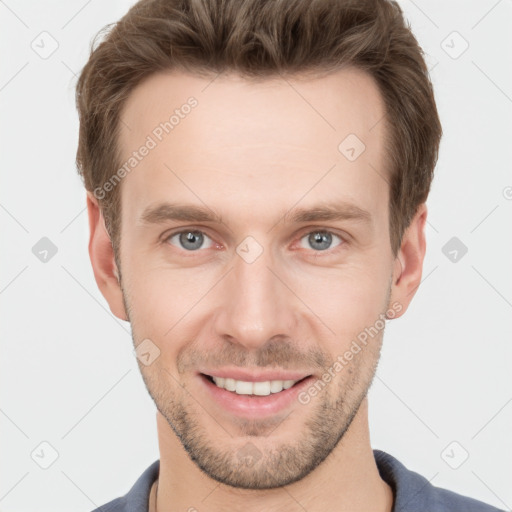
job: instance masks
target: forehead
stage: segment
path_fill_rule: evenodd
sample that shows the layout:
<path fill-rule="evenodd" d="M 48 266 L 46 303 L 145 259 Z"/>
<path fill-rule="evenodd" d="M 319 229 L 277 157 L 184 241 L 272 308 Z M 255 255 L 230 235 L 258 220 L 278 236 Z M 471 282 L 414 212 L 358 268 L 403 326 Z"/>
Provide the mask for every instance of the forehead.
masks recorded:
<path fill-rule="evenodd" d="M 134 165 L 125 167 L 130 171 L 123 180 L 123 202 L 140 211 L 151 202 L 166 200 L 171 191 L 197 203 L 198 198 L 222 199 L 228 208 L 227 196 L 257 207 L 265 205 L 273 197 L 282 202 L 284 193 L 291 200 L 296 201 L 314 185 L 314 191 L 308 195 L 327 194 L 327 200 L 335 200 L 339 195 L 367 197 L 366 201 L 375 203 L 372 193 L 381 195 L 386 175 L 384 153 L 384 105 L 379 90 L 373 79 L 363 71 L 351 68 L 317 78 L 283 77 L 252 81 L 235 74 L 223 74 L 206 78 L 178 71 L 153 74 L 133 90 L 122 111 L 119 142 L 123 164 L 144 145 L 151 148 Z"/>
<path fill-rule="evenodd" d="M 316 129 L 326 135 L 330 133 L 335 143 L 345 133 L 358 133 L 361 138 L 369 142 L 372 137 L 371 129 L 383 118 L 384 108 L 379 90 L 373 78 L 361 70 L 352 67 L 316 78 L 280 76 L 254 81 L 235 74 L 223 74 L 204 77 L 178 71 L 152 74 L 132 91 L 124 106 L 121 127 L 121 146 L 126 147 L 126 143 L 153 131 L 155 121 L 166 122 L 176 110 L 183 109 L 190 97 L 196 98 L 199 108 L 193 108 L 193 137 L 198 138 L 208 132 L 208 137 L 202 142 L 214 147 L 226 137 L 228 142 L 236 142 L 250 137 L 255 143 L 271 141 L 275 143 L 290 141 L 297 143 L 302 142 L 309 146 L 312 141 L 311 132 Z M 180 132 L 187 137 L 187 123 L 183 123 L 179 130 L 175 130 L 174 135 Z M 292 124 L 296 120 L 301 120 L 301 124 Z M 376 129 L 375 138 L 379 135 Z"/>

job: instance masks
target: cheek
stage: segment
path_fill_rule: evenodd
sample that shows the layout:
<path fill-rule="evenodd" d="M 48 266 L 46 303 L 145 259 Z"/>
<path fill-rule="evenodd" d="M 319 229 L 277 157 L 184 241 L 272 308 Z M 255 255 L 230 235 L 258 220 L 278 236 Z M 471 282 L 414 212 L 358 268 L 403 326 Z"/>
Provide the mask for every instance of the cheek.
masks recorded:
<path fill-rule="evenodd" d="M 172 269 L 151 265 L 151 260 L 147 259 L 142 263 L 134 260 L 126 264 L 127 292 L 130 304 L 132 324 L 139 334 L 145 337 L 154 337 L 164 342 L 176 336 L 176 332 L 183 329 L 194 315 L 194 310 L 215 283 L 214 276 L 196 269 Z"/>
<path fill-rule="evenodd" d="M 348 343 L 367 327 L 374 325 L 387 306 L 388 276 L 384 268 L 373 266 L 350 267 L 333 269 L 328 271 L 305 274 L 300 281 L 296 281 L 292 287 L 309 307 L 315 315 L 334 331 L 337 348 Z"/>
<path fill-rule="evenodd" d="M 174 383 L 172 376 L 177 379 L 176 361 L 179 351 L 189 338 L 183 330 L 186 312 L 183 307 L 183 297 L 176 293 L 176 287 L 170 286 L 163 279 L 157 279 L 156 274 L 144 274 L 135 272 L 130 282 L 129 291 L 127 293 L 131 311 L 130 319 L 133 339 L 137 345 L 147 343 L 145 340 L 150 340 L 158 349 L 158 355 L 150 365 L 141 367 L 141 371 L 154 393 L 168 387 L 166 383 L 170 384 Z M 148 345 L 154 350 L 153 345 Z"/>

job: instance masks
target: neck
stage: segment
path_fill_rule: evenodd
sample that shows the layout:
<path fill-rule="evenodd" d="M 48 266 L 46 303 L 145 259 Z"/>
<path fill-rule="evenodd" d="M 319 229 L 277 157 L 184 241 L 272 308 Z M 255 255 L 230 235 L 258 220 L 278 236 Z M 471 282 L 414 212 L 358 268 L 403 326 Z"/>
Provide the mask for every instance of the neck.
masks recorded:
<path fill-rule="evenodd" d="M 269 512 L 293 511 L 323 512 L 327 509 L 348 512 L 363 511 L 392 512 L 393 494 L 390 487 L 381 479 L 372 450 L 369 437 L 367 399 L 365 398 L 350 427 L 336 447 L 327 458 L 309 474 L 301 480 L 280 488 L 260 490 L 234 488 L 213 480 L 200 470 L 190 458 L 164 417 L 157 411 L 157 424 L 160 453 L 160 465 L 156 503 L 157 510 L 173 511 L 182 510 L 207 510 L 211 512 L 220 512 L 228 509 L 234 512 L 258 512 L 263 509 Z"/>

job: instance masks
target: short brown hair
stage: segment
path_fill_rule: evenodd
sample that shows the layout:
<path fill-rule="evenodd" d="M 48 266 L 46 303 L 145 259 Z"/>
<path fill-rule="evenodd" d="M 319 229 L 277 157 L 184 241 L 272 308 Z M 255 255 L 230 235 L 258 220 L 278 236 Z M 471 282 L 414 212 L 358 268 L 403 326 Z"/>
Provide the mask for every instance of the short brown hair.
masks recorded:
<path fill-rule="evenodd" d="M 376 81 L 385 103 L 386 150 L 390 197 L 389 205 L 391 246 L 395 255 L 400 247 L 403 234 L 421 203 L 426 201 L 437 160 L 442 130 L 437 111 L 432 86 L 421 48 L 405 21 L 400 7 L 395 1 L 375 0 L 141 0 L 132 7 L 122 19 L 101 31 L 102 40 L 95 48 L 96 38 L 91 45 L 90 58 L 80 74 L 76 89 L 76 99 L 80 122 L 79 140 L 76 162 L 86 188 L 91 192 L 103 187 L 120 166 L 118 135 L 121 110 L 131 91 L 144 79 L 155 72 L 178 69 L 212 76 L 224 71 L 233 71 L 249 79 L 262 79 L 286 74 L 323 73 L 351 66 L 364 70 Z M 120 241 L 120 186 L 115 186 L 99 200 L 116 256 Z"/>

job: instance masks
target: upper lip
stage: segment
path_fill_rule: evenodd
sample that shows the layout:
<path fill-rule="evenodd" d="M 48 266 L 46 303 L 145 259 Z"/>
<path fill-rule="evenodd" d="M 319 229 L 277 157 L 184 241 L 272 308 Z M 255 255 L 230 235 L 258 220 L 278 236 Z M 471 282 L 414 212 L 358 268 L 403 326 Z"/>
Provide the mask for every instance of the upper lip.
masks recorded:
<path fill-rule="evenodd" d="M 299 371 L 288 371 L 276 369 L 270 370 L 250 370 L 239 368 L 220 368 L 211 370 L 207 369 L 203 370 L 199 372 L 212 377 L 229 378 L 241 381 L 263 382 L 267 381 L 280 380 L 284 381 L 289 380 L 297 381 L 312 375 L 307 373 Z"/>

